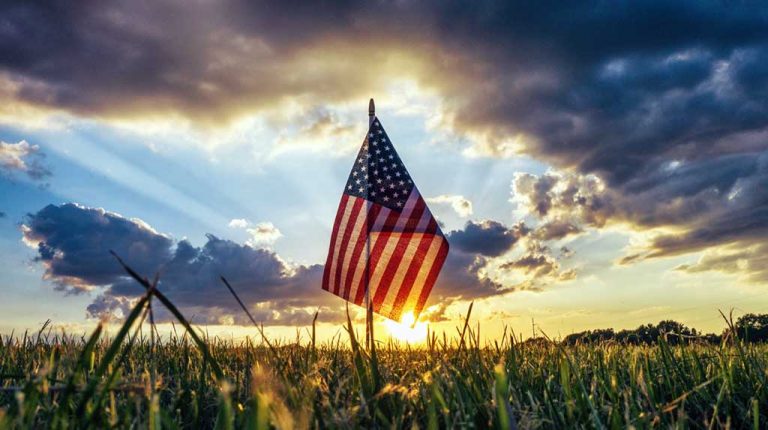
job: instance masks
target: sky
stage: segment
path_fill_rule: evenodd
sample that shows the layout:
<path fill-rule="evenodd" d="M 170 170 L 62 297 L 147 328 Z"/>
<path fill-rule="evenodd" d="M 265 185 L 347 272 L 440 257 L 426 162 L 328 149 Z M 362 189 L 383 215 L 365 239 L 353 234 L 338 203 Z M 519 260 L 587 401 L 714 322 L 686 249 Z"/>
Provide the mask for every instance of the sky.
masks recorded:
<path fill-rule="evenodd" d="M 343 300 L 319 289 L 335 214 L 349 172 L 366 132 L 368 99 L 376 99 L 377 114 L 450 243 L 450 252 L 418 325 L 452 333 L 474 301 L 472 316 L 486 337 L 500 336 L 505 325 L 523 336 L 542 333 L 555 337 L 594 328 L 628 328 L 669 318 L 706 331 L 720 332 L 725 325 L 717 310 L 739 314 L 768 310 L 768 8 L 760 2 L 679 1 L 555 2 L 459 1 L 344 1 L 332 2 L 202 1 L 4 2 L 0 10 L 0 334 L 35 329 L 50 318 L 58 329 L 86 330 L 101 321 L 119 323 L 141 292 L 108 252 L 112 250 L 148 278 L 159 274 L 160 288 L 196 323 L 220 334 L 252 334 L 248 320 L 218 279 L 227 276 L 257 319 L 275 336 L 294 336 L 317 312 L 321 336 L 338 334 L 345 317 Z"/>

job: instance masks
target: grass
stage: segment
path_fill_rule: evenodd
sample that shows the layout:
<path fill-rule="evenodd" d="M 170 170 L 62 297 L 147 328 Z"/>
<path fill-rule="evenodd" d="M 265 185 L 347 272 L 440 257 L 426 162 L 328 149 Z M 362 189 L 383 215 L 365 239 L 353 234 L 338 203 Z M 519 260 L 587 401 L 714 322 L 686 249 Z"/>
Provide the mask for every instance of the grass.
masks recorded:
<path fill-rule="evenodd" d="M 304 344 L 209 338 L 189 325 L 177 308 L 148 281 L 127 269 L 148 290 L 113 337 L 107 338 L 99 326 L 88 338 L 54 333 L 46 326 L 33 335 L 0 338 L 0 428 L 355 428 L 588 428 L 609 429 L 632 428 L 768 428 L 768 346 L 730 339 L 720 345 L 700 344 L 670 345 L 662 338 L 654 346 L 625 346 L 611 343 L 565 346 L 549 341 L 517 342 L 511 333 L 492 343 L 480 345 L 478 334 L 467 323 L 454 340 L 432 333 L 423 349 L 389 343 L 365 349 L 356 337 L 351 322 L 347 323 L 347 339 L 316 345 L 313 338 Z M 180 330 L 163 339 L 139 330 L 151 318 L 150 298 L 168 308 L 177 318 Z"/>

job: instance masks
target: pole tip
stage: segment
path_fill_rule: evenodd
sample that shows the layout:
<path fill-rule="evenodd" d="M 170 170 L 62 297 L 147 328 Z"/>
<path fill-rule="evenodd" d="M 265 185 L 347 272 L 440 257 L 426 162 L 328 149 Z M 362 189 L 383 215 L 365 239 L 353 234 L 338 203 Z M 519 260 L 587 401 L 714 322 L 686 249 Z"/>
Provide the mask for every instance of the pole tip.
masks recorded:
<path fill-rule="evenodd" d="M 374 100 L 372 97 L 369 102 L 369 116 L 371 117 L 375 116 L 375 107 Z"/>

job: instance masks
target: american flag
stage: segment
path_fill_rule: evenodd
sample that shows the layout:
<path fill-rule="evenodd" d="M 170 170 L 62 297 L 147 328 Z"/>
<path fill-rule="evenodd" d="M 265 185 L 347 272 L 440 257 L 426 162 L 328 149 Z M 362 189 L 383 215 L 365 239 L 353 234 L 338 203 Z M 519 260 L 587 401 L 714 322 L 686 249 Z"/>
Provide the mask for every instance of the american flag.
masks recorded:
<path fill-rule="evenodd" d="M 322 282 L 323 289 L 358 305 L 364 306 L 367 285 L 374 312 L 396 321 L 410 311 L 418 319 L 448 253 L 448 243 L 378 119 L 374 117 L 347 181 L 336 216 Z"/>

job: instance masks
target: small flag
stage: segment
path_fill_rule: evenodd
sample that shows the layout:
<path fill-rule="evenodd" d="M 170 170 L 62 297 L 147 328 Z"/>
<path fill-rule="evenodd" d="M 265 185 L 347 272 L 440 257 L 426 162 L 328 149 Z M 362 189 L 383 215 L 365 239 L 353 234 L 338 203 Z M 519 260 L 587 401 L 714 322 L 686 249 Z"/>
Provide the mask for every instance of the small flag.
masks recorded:
<path fill-rule="evenodd" d="M 322 282 L 323 289 L 358 305 L 365 306 L 366 287 L 374 312 L 396 321 L 409 312 L 418 318 L 430 293 L 448 253 L 449 245 L 378 119 L 374 117 L 347 181 L 336 216 Z"/>

